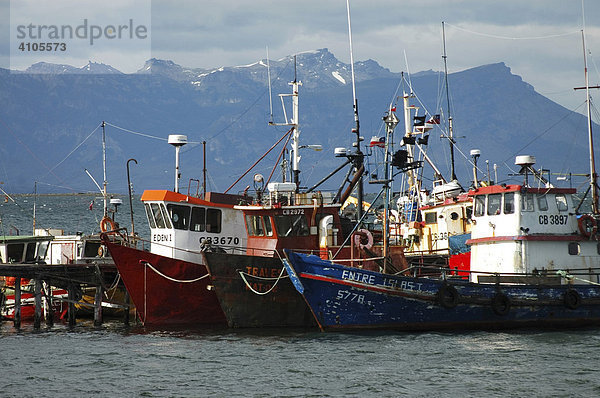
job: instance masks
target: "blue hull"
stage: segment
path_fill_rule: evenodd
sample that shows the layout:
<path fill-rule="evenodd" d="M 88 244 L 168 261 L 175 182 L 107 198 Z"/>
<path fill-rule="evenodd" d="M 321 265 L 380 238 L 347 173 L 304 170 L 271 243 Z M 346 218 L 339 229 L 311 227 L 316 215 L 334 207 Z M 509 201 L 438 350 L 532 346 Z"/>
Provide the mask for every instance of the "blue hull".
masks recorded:
<path fill-rule="evenodd" d="M 544 285 L 540 284 L 502 285 L 473 283 L 461 280 L 448 280 L 391 275 L 335 264 L 318 257 L 286 251 L 286 267 L 294 286 L 302 294 L 322 330 L 370 329 L 423 330 L 465 329 L 503 329 L 523 327 L 576 327 L 600 325 L 600 286 L 588 284 L 564 285 Z"/>

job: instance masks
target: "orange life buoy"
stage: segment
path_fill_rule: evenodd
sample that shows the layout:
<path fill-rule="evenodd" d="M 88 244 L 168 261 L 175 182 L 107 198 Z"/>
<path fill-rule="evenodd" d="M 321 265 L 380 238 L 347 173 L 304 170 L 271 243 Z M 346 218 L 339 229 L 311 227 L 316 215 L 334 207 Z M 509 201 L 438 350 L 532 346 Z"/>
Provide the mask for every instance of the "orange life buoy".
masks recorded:
<path fill-rule="evenodd" d="M 367 249 L 367 250 L 372 248 L 374 240 L 372 235 L 368 230 L 364 229 L 358 229 L 355 234 L 354 237 L 354 241 L 356 246 L 357 246 L 361 249 Z M 367 239 L 365 244 L 363 239 Z"/>
<path fill-rule="evenodd" d="M 101 232 L 113 231 L 116 229 L 116 225 L 114 221 L 110 218 L 106 216 L 105 215 L 100 222 L 100 226 Z"/>
<path fill-rule="evenodd" d="M 581 234 L 586 237 L 591 237 L 595 235 L 597 231 L 597 223 L 595 218 L 588 214 L 581 216 L 578 220 L 578 227 Z"/>

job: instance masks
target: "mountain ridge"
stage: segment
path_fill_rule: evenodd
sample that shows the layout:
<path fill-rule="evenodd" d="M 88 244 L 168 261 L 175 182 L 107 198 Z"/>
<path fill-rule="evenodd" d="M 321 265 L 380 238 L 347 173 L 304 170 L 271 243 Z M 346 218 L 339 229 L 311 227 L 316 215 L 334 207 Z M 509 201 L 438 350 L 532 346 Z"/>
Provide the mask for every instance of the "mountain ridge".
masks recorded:
<path fill-rule="evenodd" d="M 73 190 L 92 191 L 96 188 L 82 169 L 89 169 L 97 178 L 102 175 L 99 123 L 104 119 L 111 124 L 106 128 L 109 190 L 127 192 L 124 165 L 128 158 L 136 158 L 139 163 L 132 172 L 136 189 L 173 188 L 173 150 L 165 141 L 168 134 L 186 134 L 191 142 L 207 142 L 210 190 L 223 190 L 288 129 L 270 127 L 267 66 L 265 59 L 244 65 L 209 69 L 184 67 L 171 61 L 152 58 L 134 74 L 122 74 L 108 65 L 92 63 L 80 68 L 49 64 L 38 65 L 28 73 L 0 70 L 0 97 L 5 105 L 0 111 L 4 141 L 0 148 L 3 189 L 12 192 L 31 192 L 35 181 L 46 181 L 48 190 L 60 191 L 65 185 Z M 467 161 L 469 149 L 479 147 L 483 157 L 505 169 L 503 175 L 510 174 L 510 156 L 521 149 L 537 156 L 540 163 L 554 171 L 585 170 L 587 162 L 576 154 L 585 153 L 586 141 L 585 118 L 560 106 L 539 94 L 501 61 L 449 74 L 449 80 L 455 136 L 464 153 L 457 168 L 463 181 L 473 174 Z M 350 67 L 325 49 L 296 54 L 296 76 L 303 84 L 300 89 L 300 125 L 302 143 L 324 145 L 324 152 L 303 151 L 301 181 L 303 185 L 313 184 L 340 163 L 332 154 L 334 147 L 352 146 L 354 124 Z M 402 97 L 391 98 L 399 85 L 401 74 L 392 72 L 372 59 L 355 63 L 361 132 L 367 140 L 381 131 L 381 117 L 392 103 L 397 105 L 400 123 L 396 131 L 397 137 L 403 134 Z M 421 102 L 419 112 L 439 113 L 435 105 L 440 102 L 439 72 L 431 70 L 411 74 L 412 85 Z M 279 122 L 284 120 L 277 94 L 290 94 L 288 82 L 294 79 L 293 55 L 270 62 L 274 112 L 273 120 Z M 182 171 L 184 182 L 201 174 L 201 144 L 188 144 L 182 151 Z M 448 140 L 432 137 L 428 154 L 448 173 Z M 533 148 L 531 142 L 538 134 L 543 140 L 538 148 Z M 260 165 L 260 173 L 270 173 L 270 167 Z M 277 157 L 269 154 L 264 162 L 274 162 Z"/>

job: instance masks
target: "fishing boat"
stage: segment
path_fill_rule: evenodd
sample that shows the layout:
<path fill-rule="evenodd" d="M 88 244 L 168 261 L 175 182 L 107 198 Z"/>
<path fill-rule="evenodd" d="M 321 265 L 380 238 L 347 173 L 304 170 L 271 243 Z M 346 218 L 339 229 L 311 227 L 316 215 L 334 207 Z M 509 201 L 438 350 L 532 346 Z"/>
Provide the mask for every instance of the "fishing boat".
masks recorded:
<path fill-rule="evenodd" d="M 471 247 L 471 270 L 459 273 L 450 268 L 430 269 L 408 268 L 397 274 L 388 274 L 351 268 L 312 256 L 286 251 L 286 267 L 297 289 L 305 298 L 322 330 L 373 328 L 390 328 L 402 330 L 420 330 L 470 328 L 493 329 L 536 326 L 569 327 L 600 324 L 600 256 L 598 252 L 596 218 L 588 214 L 574 216 L 577 205 L 573 198 L 574 188 L 534 187 L 524 184 L 518 185 L 497 185 L 470 190 L 469 194 L 474 200 L 473 227 L 471 239 L 467 242 Z M 429 276 L 417 277 L 427 271 L 436 271 Z"/>
<path fill-rule="evenodd" d="M 290 181 L 268 183 L 265 190 L 262 175 L 255 175 L 255 189 L 258 194 L 251 202 L 233 207 L 243 214 L 247 236 L 246 252 L 242 254 L 205 250 L 203 257 L 218 299 L 230 327 L 314 327 L 315 321 L 302 297 L 296 292 L 281 262 L 282 253 L 284 248 L 317 255 L 324 259 L 338 259 L 349 266 L 379 271 L 396 272 L 407 266 L 404 254 L 406 243 L 398 234 L 398 224 L 367 222 L 368 217 L 374 218 L 372 205 L 380 199 L 386 207 L 390 200 L 391 164 L 394 131 L 398 123 L 395 106 L 390 105 L 383 117 L 385 136 L 374 140 L 373 146 L 383 149 L 385 161 L 384 179 L 369 182 L 384 185 L 371 203 L 367 203 L 363 196 L 363 179 L 366 155 L 361 149 L 356 97 L 354 98 L 355 126 L 352 131 L 356 138 L 352 149 L 336 148 L 335 155 L 345 162 L 313 187 L 303 189 L 300 184 L 299 149 L 309 145 L 300 145 L 299 136 L 298 94 L 301 83 L 296 78 L 290 84 L 292 91 L 291 96 L 292 119 L 280 124 L 291 127 L 291 171 Z M 410 173 L 421 165 L 412 151 L 414 144 L 395 153 L 395 167 Z M 349 165 L 345 180 L 336 192 L 318 191 L 319 186 Z M 408 95 L 405 99 L 406 141 L 412 140 L 416 145 L 416 135 L 424 132 L 412 128 L 412 118 Z M 353 203 L 355 210 L 354 217 L 349 217 L 343 209 L 347 203 Z M 349 196 L 356 189 L 357 197 Z"/>
<path fill-rule="evenodd" d="M 354 153 L 343 151 L 344 163 L 337 171 L 347 166 L 356 173 L 352 181 L 345 181 L 336 194 L 318 191 L 317 187 L 328 179 L 323 180 L 314 187 L 299 193 L 299 163 L 298 90 L 301 83 L 295 78 L 292 84 L 292 119 L 283 124 L 293 126 L 279 141 L 287 137 L 292 143 L 292 173 L 294 181 L 265 182 L 262 175 L 254 175 L 255 196 L 210 193 L 197 195 L 179 193 L 177 176 L 174 191 L 145 191 L 142 196 L 151 231 L 151 244 L 149 252 L 130 246 L 127 237 L 121 237 L 119 231 L 110 231 L 104 234 L 104 240 L 137 309 L 141 321 L 146 325 L 189 324 L 193 325 L 227 323 L 232 327 L 313 327 L 315 323 L 306 304 L 287 278 L 279 256 L 285 246 L 316 253 L 328 258 L 340 249 L 349 262 L 360 260 L 375 269 L 384 266 L 384 257 L 401 259 L 400 245 L 382 257 L 381 232 L 357 227 L 357 223 L 342 216 L 339 208 L 358 184 L 364 170 L 359 146 Z"/>
<path fill-rule="evenodd" d="M 379 270 L 389 268 L 396 264 L 403 264 L 403 245 L 384 245 L 383 241 L 389 238 L 389 225 L 383 227 L 364 222 L 368 214 L 363 208 L 372 206 L 364 201 L 362 193 L 362 177 L 365 171 L 364 155 L 361 150 L 358 120 L 353 132 L 356 136 L 353 150 L 338 148 L 335 152 L 339 158 L 346 159 L 343 164 L 314 186 L 301 191 L 298 148 L 302 147 L 299 143 L 298 91 L 301 83 L 295 78 L 291 83 L 292 119 L 283 124 L 291 127 L 292 159 L 291 181 L 268 183 L 265 194 L 261 194 L 251 203 L 234 207 L 243 214 L 248 238 L 246 252 L 238 255 L 205 251 L 203 255 L 216 293 L 230 327 L 315 327 L 315 322 L 302 298 L 295 290 L 281 262 L 281 254 L 284 248 L 290 248 L 307 253 L 313 253 L 323 258 L 343 258 L 349 266 L 360 263 L 362 267 Z M 350 166 L 346 178 L 336 193 L 319 191 L 318 187 L 346 166 Z M 385 114 L 387 143 L 393 142 L 392 136 L 398 120 L 391 106 Z M 356 219 L 345 216 L 342 207 L 349 201 L 355 202 Z M 358 192 L 358 198 L 351 198 L 350 194 L 355 188 Z M 257 176 L 260 186 L 264 177 Z M 376 199 L 386 191 L 382 189 Z"/>
<path fill-rule="evenodd" d="M 113 263 L 108 252 L 104 250 L 99 235 L 88 235 L 84 234 L 64 235 L 64 231 L 57 229 L 41 229 L 37 228 L 34 235 L 17 235 L 0 237 L 0 263 L 48 266 L 64 264 L 99 265 Z M 106 283 L 105 296 L 102 305 L 105 309 L 104 316 L 118 315 L 123 311 L 124 303 L 124 298 L 119 287 L 119 278 L 116 272 L 104 274 Z M 44 285 L 45 294 L 52 297 L 52 308 L 44 308 L 45 312 L 44 316 L 61 315 L 66 311 L 68 294 L 66 283 L 62 286 Z M 14 277 L 0 277 L 0 281 L 3 285 L 0 291 L 1 295 L 4 300 L 0 300 L 0 315 L 10 319 L 14 317 L 15 296 L 14 289 L 16 281 Z M 26 279 L 21 279 L 21 320 L 33 319 L 34 311 L 34 290 L 33 281 Z M 79 290 L 77 299 L 84 303 L 78 306 L 78 315 L 93 314 L 93 307 L 95 288 L 83 288 Z M 86 303 L 86 297 L 91 297 Z"/>
<path fill-rule="evenodd" d="M 403 93 L 405 134 L 401 141 L 407 156 L 417 162 L 429 164 L 434 173 L 433 187 L 426 187 L 423 182 L 423 166 L 412 170 L 407 170 L 403 175 L 401 193 L 397 199 L 397 211 L 389 215 L 392 226 L 392 242 L 402 239 L 405 246 L 405 255 L 410 265 L 445 265 L 449 263 L 454 269 L 469 270 L 468 247 L 463 243 L 470 238 L 472 206 L 472 198 L 467 195 L 464 188 L 458 181 L 455 171 L 455 145 L 453 121 L 450 103 L 449 84 L 445 38 L 445 26 L 442 22 L 443 41 L 444 83 L 446 102 L 446 108 L 439 111 L 445 115 L 443 119 L 439 114 L 428 117 L 426 113 L 418 116 L 419 108 L 409 103 L 415 95 L 412 91 L 412 85 L 406 81 L 402 73 L 403 84 L 409 87 L 409 91 Z M 447 129 L 441 129 L 441 137 L 448 139 L 450 171 L 449 178 L 445 178 L 440 170 L 428 155 L 426 149 L 431 131 L 440 125 L 442 118 Z M 473 186 L 478 187 L 477 168 L 475 163 Z"/>
<path fill-rule="evenodd" d="M 456 268 L 468 270 L 469 265 L 460 244 L 469 238 L 471 229 L 472 198 L 468 196 L 455 177 L 452 157 L 451 177 L 447 181 L 428 155 L 425 148 L 428 141 L 428 135 L 424 135 L 433 127 L 425 129 L 419 127 L 425 123 L 426 116 L 413 116 L 411 112 L 417 108 L 408 102 L 415 94 L 405 92 L 403 96 L 404 108 L 405 133 L 402 139 L 402 147 L 407 159 L 413 159 L 412 163 L 416 163 L 417 167 L 403 171 L 402 192 L 396 200 L 396 209 L 389 214 L 391 229 L 389 242 L 404 245 L 404 254 L 411 265 L 444 265 L 451 261 Z M 429 190 L 423 185 L 423 163 L 427 163 L 433 170 L 437 178 Z M 430 118 L 439 124 L 439 115 Z M 456 144 L 450 139 L 452 149 Z M 451 122 L 448 130 L 452 131 Z"/>
<path fill-rule="evenodd" d="M 202 198 L 192 195 L 179 193 L 177 183 L 175 190 L 148 190 L 143 193 L 141 199 L 144 204 L 150 225 L 151 236 L 150 252 L 138 247 L 128 236 L 111 230 L 103 234 L 103 240 L 109 251 L 136 308 L 139 319 L 145 325 L 224 325 L 225 320 L 201 257 L 201 249 L 211 246 L 213 250 L 223 250 L 233 252 L 245 246 L 246 240 L 244 222 L 241 212 L 232 207 L 244 198 L 237 195 L 208 193 Z"/>
<path fill-rule="evenodd" d="M 103 290 L 104 296 L 101 304 L 104 309 L 104 316 L 120 315 L 129 305 L 126 301 L 125 292 L 117 272 L 106 271 L 113 262 L 98 233 L 86 234 L 79 232 L 75 234 L 65 234 L 64 229 L 36 227 L 37 184 L 36 182 L 33 209 L 33 235 L 18 235 L 19 230 L 15 230 L 17 235 L 0 236 L 0 263 L 47 266 L 58 265 L 110 265 L 103 271 L 98 270 L 98 274 L 103 277 Z M 67 282 L 54 280 L 55 286 L 44 283 L 44 317 L 58 315 L 65 317 L 68 299 Z M 9 318 L 14 318 L 15 300 L 15 277 L 0 277 L 0 283 L 3 283 L 0 300 L 0 315 Z M 75 294 L 77 311 L 79 316 L 93 315 L 96 287 L 85 286 L 81 283 Z M 27 279 L 21 279 L 20 285 L 21 293 L 21 320 L 33 319 L 35 307 L 34 300 L 34 283 Z M 109 199 L 106 190 L 106 171 L 104 171 L 104 190 L 100 187 L 89 173 L 88 174 L 97 185 L 104 198 L 104 208 L 103 217 L 99 224 L 100 231 L 105 231 L 108 226 L 116 226 L 115 218 L 121 199 L 116 198 L 110 199 L 110 204 L 115 206 L 113 210 L 108 208 Z M 103 125 L 103 153 L 105 158 L 104 122 Z M 7 200 L 16 201 L 6 193 Z M 50 300 L 52 308 L 47 305 Z"/>
<path fill-rule="evenodd" d="M 460 272 L 448 267 L 430 268 L 408 267 L 395 274 L 353 268 L 322 258 L 286 250 L 284 263 L 294 285 L 303 296 L 322 330 L 383 329 L 413 330 L 474 329 L 502 329 L 524 327 L 580 327 L 600 324 L 600 253 L 598 249 L 598 222 L 599 218 L 597 174 L 595 169 L 589 98 L 588 94 L 588 123 L 590 158 L 590 184 L 586 195 L 591 192 L 592 204 L 590 212 L 581 212 L 582 203 L 574 199 L 575 189 L 555 187 L 532 168 L 536 159 L 532 156 L 517 156 L 515 163 L 520 166 L 524 179 L 523 183 L 514 185 L 498 184 L 471 189 L 468 194 L 474 202 L 471 237 L 466 243 L 471 247 L 469 271 Z M 538 180 L 529 184 L 530 174 Z M 588 83 L 586 66 L 586 89 Z"/>
<path fill-rule="evenodd" d="M 49 245 L 53 238 L 52 236 L 27 235 L 0 236 L 0 263 L 7 263 L 28 264 L 43 263 L 46 256 Z M 2 276 L 0 279 L 0 317 L 11 318 L 14 316 L 14 310 L 15 298 L 14 294 L 16 278 Z M 34 312 L 34 299 L 33 290 L 29 288 L 30 280 L 26 279 L 20 279 L 18 283 L 24 291 L 22 295 L 23 306 L 21 310 L 21 316 L 26 319 L 33 318 Z M 55 291 L 55 294 L 59 296 L 66 293 L 66 291 Z M 54 309 L 60 311 L 60 306 Z M 57 300 L 56 304 L 61 305 Z"/>

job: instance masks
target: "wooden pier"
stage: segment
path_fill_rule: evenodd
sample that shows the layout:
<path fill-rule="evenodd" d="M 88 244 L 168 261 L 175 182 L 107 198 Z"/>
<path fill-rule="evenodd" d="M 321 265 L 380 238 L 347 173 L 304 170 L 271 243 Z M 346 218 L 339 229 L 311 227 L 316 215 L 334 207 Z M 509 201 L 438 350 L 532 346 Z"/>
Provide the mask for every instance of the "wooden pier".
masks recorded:
<path fill-rule="evenodd" d="M 32 280 L 33 286 L 33 294 L 35 306 L 34 317 L 34 329 L 41 328 L 43 300 L 45 309 L 53 309 L 53 300 L 60 300 L 67 303 L 67 314 L 69 326 L 74 326 L 76 322 L 76 305 L 94 307 L 94 325 L 101 325 L 103 321 L 103 304 L 124 309 L 124 323 L 129 324 L 129 298 L 126 292 L 124 303 L 109 303 L 103 302 L 104 293 L 107 288 L 107 281 L 118 281 L 118 272 L 114 264 L 96 263 L 83 263 L 79 264 L 58 265 L 36 264 L 0 264 L 0 276 L 15 278 L 14 289 L 14 327 L 21 327 L 22 292 L 21 280 L 26 279 Z M 81 301 L 81 291 L 88 288 L 95 288 L 93 304 Z M 67 298 L 53 297 L 52 292 L 54 288 L 63 289 L 68 292 Z M 53 324 L 53 314 L 51 310 L 44 318 L 48 326 Z"/>

